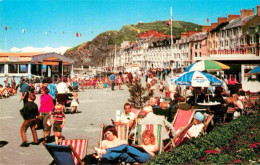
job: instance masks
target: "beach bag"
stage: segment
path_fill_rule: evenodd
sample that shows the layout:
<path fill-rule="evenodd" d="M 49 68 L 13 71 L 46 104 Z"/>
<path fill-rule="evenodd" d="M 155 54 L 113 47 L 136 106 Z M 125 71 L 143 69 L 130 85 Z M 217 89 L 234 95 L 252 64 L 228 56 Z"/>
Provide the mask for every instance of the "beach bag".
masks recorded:
<path fill-rule="evenodd" d="M 43 128 L 43 120 L 41 118 L 37 118 L 36 121 L 37 126 L 36 130 L 42 130 Z"/>

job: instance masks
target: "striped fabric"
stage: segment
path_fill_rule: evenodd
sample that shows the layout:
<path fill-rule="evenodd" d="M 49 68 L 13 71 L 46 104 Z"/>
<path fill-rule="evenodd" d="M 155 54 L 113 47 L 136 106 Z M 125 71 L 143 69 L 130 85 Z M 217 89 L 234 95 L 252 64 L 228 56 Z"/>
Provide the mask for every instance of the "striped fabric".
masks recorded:
<path fill-rule="evenodd" d="M 74 148 L 76 152 L 79 156 L 81 160 L 84 158 L 87 153 L 88 139 L 65 139 L 67 140 L 62 140 L 61 144 L 64 145 L 70 145 Z M 74 154 L 73 153 L 73 157 L 75 164 L 78 164 L 79 162 Z"/>
<path fill-rule="evenodd" d="M 177 113 L 176 113 L 173 123 L 173 125 L 176 132 L 179 128 L 186 126 L 190 123 L 192 119 L 194 114 L 194 110 L 193 109 L 189 110 L 186 110 L 178 109 Z"/>
<path fill-rule="evenodd" d="M 127 141 L 126 142 L 127 145 L 128 141 L 128 137 L 129 129 L 129 125 L 117 125 L 116 127 L 118 138 L 118 139 L 123 140 Z"/>
<path fill-rule="evenodd" d="M 162 125 L 160 124 L 141 124 L 143 125 L 138 125 L 137 128 L 137 141 L 138 145 L 142 145 L 142 135 L 144 131 L 148 129 L 149 130 L 150 130 L 154 133 L 155 137 L 155 144 L 157 144 L 159 148 L 158 152 L 156 153 L 159 154 L 162 152 Z"/>
<path fill-rule="evenodd" d="M 125 140 L 125 144 L 128 144 L 128 140 L 129 128 L 129 123 L 128 125 L 120 124 L 122 125 L 117 125 L 116 127 L 118 139 L 123 140 Z M 102 145 L 102 141 L 105 140 L 105 134 L 104 130 L 106 126 L 102 123 L 101 128 L 102 126 L 100 136 L 99 147 L 103 146 Z"/>

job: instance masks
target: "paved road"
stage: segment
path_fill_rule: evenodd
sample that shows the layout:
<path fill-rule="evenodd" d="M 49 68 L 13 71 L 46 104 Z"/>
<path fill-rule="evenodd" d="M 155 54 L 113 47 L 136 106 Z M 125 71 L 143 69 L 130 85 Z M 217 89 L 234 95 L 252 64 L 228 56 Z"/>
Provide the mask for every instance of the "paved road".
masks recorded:
<path fill-rule="evenodd" d="M 94 151 L 91 148 L 92 145 L 97 145 L 98 140 L 101 126 L 101 123 L 110 124 L 110 118 L 115 118 L 115 110 L 123 110 L 123 106 L 129 96 L 128 88 L 125 86 L 123 86 L 123 90 L 119 91 L 120 90 L 111 91 L 111 89 L 105 90 L 107 89 L 89 89 L 84 92 L 79 92 L 79 102 L 80 100 L 79 110 L 83 112 L 79 114 L 66 114 L 66 121 L 65 126 L 63 130 L 63 135 L 68 139 L 84 138 L 89 137 L 88 155 Z M 22 117 L 20 115 L 19 110 L 22 108 L 23 104 L 22 102 L 19 103 L 20 96 L 17 93 L 17 95 L 4 99 L 0 99 L 0 141 L 8 141 L 8 144 L 0 148 L 0 164 L 6 165 L 13 164 L 33 164 L 46 165 L 52 162 L 52 158 L 42 144 L 38 146 L 30 145 L 29 147 L 25 148 L 20 147 L 21 142 L 20 131 L 20 127 L 23 121 Z M 28 142 L 32 142 L 32 137 L 30 129 L 28 129 L 27 134 Z M 38 135 L 38 139 L 43 137 L 42 131 L 37 131 Z M 36 102 L 39 107 L 39 99 L 40 95 L 37 95 L 37 99 Z"/>

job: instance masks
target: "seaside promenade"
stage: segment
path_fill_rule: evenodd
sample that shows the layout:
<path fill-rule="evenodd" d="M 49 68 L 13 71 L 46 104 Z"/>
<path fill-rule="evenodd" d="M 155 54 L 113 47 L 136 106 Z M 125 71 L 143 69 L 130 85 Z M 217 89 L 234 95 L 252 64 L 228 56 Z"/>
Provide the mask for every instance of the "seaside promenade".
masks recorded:
<path fill-rule="evenodd" d="M 107 124 L 111 124 L 110 118 L 115 118 L 115 110 L 123 110 L 123 106 L 129 97 L 128 88 L 124 85 L 122 90 L 118 90 L 117 86 L 114 88 L 117 90 L 112 91 L 109 87 L 107 92 L 106 89 L 87 89 L 83 92 L 78 92 L 79 96 L 79 101 L 80 103 L 78 109 L 83 112 L 76 114 L 66 114 L 66 121 L 62 134 L 68 139 L 87 138 L 88 136 L 89 140 L 87 155 L 93 153 L 92 146 L 93 145 L 97 146 L 100 135 L 101 123 Z M 51 156 L 42 144 L 36 145 L 31 145 L 28 147 L 20 147 L 21 142 L 22 142 L 20 134 L 20 128 L 23 121 L 19 111 L 23 106 L 23 102 L 19 102 L 20 98 L 20 94 L 19 93 L 14 96 L 0 100 L 0 141 L 6 141 L 9 143 L 0 148 L 0 165 L 22 164 L 27 165 L 35 165 L 33 164 L 45 165 L 50 164 L 53 160 Z M 29 143 L 33 142 L 30 128 L 27 129 L 27 138 Z M 37 133 L 40 140 L 43 136 L 43 130 L 38 130 Z M 38 93 L 36 101 L 37 105 L 40 106 L 40 96 Z M 53 136 L 53 132 L 52 130 L 51 136 Z"/>

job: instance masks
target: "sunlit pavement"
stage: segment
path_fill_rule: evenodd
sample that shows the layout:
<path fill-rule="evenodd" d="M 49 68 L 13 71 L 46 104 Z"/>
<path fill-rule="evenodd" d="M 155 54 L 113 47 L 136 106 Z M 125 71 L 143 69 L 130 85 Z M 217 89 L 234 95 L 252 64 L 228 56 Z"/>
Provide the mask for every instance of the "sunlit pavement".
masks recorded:
<path fill-rule="evenodd" d="M 128 88 L 124 85 L 122 90 L 118 90 L 117 85 L 114 91 L 104 89 L 87 89 L 83 92 L 79 92 L 79 101 L 80 103 L 78 109 L 82 112 L 78 114 L 66 114 L 66 122 L 62 133 L 67 138 L 65 139 L 89 138 L 89 142 L 87 154 L 91 154 L 93 151 L 91 147 L 93 145 L 97 146 L 100 134 L 101 123 L 107 124 L 111 124 L 110 118 L 115 118 L 115 110 L 123 110 L 123 106 L 129 97 Z M 0 148 L 0 164 L 44 164 L 42 165 L 50 164 L 53 160 L 51 156 L 42 144 L 38 145 L 32 145 L 24 148 L 19 146 L 21 143 L 20 128 L 23 120 L 19 112 L 23 105 L 23 103 L 19 102 L 20 98 L 20 93 L 5 99 L 0 99 L 0 140 L 9 142 L 7 144 Z M 30 128 L 27 131 L 27 138 L 29 143 L 32 142 L 32 136 Z M 43 136 L 42 130 L 37 130 L 38 137 L 40 140 Z M 39 105 L 40 99 L 40 95 L 37 95 L 36 103 Z"/>

